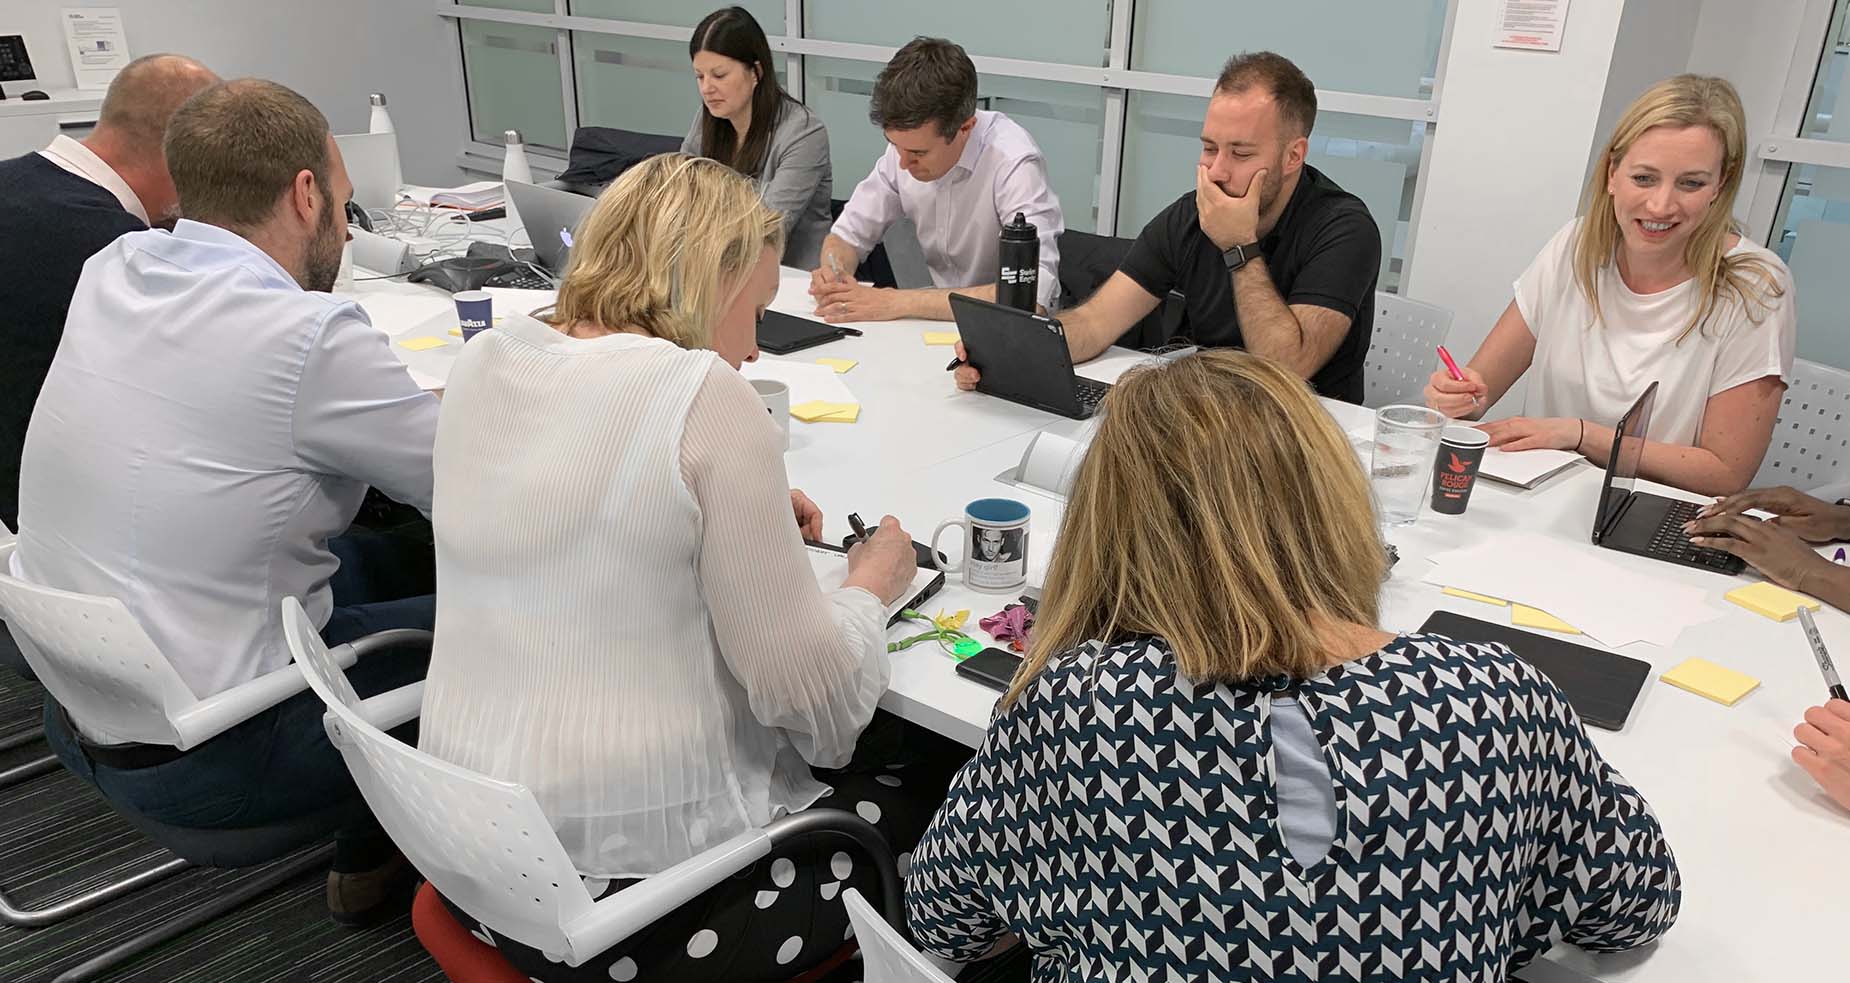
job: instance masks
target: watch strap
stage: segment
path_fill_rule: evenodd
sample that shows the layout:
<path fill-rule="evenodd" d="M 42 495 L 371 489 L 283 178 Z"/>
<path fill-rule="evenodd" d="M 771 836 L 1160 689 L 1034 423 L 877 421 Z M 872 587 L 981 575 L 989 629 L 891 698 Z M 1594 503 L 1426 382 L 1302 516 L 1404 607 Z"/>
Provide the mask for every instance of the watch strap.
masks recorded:
<path fill-rule="evenodd" d="M 1260 256 L 1260 243 L 1256 241 L 1243 245 L 1237 245 L 1221 252 L 1228 271 L 1238 270 L 1252 259 Z"/>

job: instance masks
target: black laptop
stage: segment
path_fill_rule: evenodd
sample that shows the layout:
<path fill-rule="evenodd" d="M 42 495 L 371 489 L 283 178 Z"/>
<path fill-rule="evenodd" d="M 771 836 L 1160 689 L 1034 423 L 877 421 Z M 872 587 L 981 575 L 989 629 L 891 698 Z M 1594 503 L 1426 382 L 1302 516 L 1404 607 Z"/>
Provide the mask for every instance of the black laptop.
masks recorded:
<path fill-rule="evenodd" d="M 981 373 L 977 391 L 1074 419 L 1092 417 L 1111 385 L 1075 375 L 1063 329 L 1059 320 L 955 293 L 949 299 L 969 363 Z"/>
<path fill-rule="evenodd" d="M 1653 407 L 1657 385 L 1654 381 L 1615 426 L 1614 440 L 1592 530 L 1591 540 L 1599 546 L 1730 575 L 1741 573 L 1746 563 L 1731 553 L 1693 545 L 1682 530 L 1683 525 L 1695 518 L 1702 505 L 1633 490 Z"/>

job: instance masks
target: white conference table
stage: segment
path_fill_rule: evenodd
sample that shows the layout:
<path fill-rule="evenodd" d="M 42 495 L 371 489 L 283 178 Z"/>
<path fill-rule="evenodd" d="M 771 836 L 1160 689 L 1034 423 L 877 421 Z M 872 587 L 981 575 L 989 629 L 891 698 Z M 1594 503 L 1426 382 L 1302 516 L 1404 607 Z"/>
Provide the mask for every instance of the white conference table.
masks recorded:
<path fill-rule="evenodd" d="M 1840 972 L 1830 953 L 1835 931 L 1850 922 L 1850 817 L 1829 802 L 1788 758 L 1793 727 L 1825 691 L 1798 627 L 1775 623 L 1723 601 L 1723 592 L 1748 581 L 1601 550 L 1601 558 L 1665 582 L 1699 586 L 1715 618 L 1686 630 L 1669 649 L 1641 643 L 1617 650 L 1650 663 L 1654 671 L 1622 732 L 1589 729 L 1602 754 L 1650 801 L 1676 853 L 1684 884 L 1681 918 L 1662 943 L 1629 953 L 1596 956 L 1562 944 L 1523 975 L 1531 980 L 1574 979 L 1584 973 L 1607 981 L 1713 981 L 1821 979 Z M 793 362 L 833 356 L 860 363 L 841 378 L 863 405 L 857 424 L 791 423 L 788 476 L 824 509 L 832 542 L 847 534 L 846 514 L 894 515 L 920 540 L 976 497 L 1009 496 L 1031 506 L 1030 584 L 1041 584 L 1064 507 L 1057 498 L 1000 481 L 1041 429 L 1074 427 L 1070 421 L 983 395 L 956 391 L 945 368 L 952 349 L 924 344 L 921 332 L 951 325 L 903 321 L 859 325 L 866 333 L 788 356 Z M 1583 463 L 1529 491 L 1482 481 L 1465 516 L 1423 514 L 1416 524 L 1387 533 L 1403 555 L 1382 595 L 1382 628 L 1411 631 L 1439 608 L 1507 624 L 1507 610 L 1448 596 L 1422 579 L 1435 552 L 1482 543 L 1507 530 L 1537 533 L 1594 551 L 1587 537 L 1601 472 Z M 979 741 L 998 694 L 953 674 L 953 659 L 926 642 L 893 657 L 891 686 L 881 705 L 909 720 L 972 746 Z M 392 281 L 361 281 L 351 293 L 394 340 L 423 335 L 445 337 L 446 347 L 424 352 L 392 349 L 424 378 L 441 381 L 461 344 L 446 333 L 454 323 L 453 305 L 441 291 Z M 1654 676 L 1693 655 L 1757 676 L 1762 686 L 1731 708 L 1661 684 Z M 953 576 L 928 611 L 970 609 L 970 628 L 1014 598 L 969 591 Z M 809 315 L 806 274 L 785 269 L 775 309 Z M 1850 653 L 1850 617 L 1826 607 L 1817 621 L 1833 650 Z M 1367 425 L 1372 412 L 1349 404 L 1325 403 L 1344 430 Z M 1116 353 L 1080 370 L 1109 379 L 1128 357 Z M 537 306 L 545 297 L 508 294 L 497 300 Z M 918 631 L 902 624 L 894 638 Z"/>

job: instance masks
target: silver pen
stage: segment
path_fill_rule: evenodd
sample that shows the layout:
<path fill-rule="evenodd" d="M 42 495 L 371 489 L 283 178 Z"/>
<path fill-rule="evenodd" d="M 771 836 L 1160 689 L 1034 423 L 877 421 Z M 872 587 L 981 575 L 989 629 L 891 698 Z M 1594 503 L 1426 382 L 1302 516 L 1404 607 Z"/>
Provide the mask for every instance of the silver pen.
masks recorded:
<path fill-rule="evenodd" d="M 1850 700 L 1845 688 L 1836 671 L 1809 609 L 1802 606 L 1798 608 L 1798 617 L 1831 696 L 1840 700 Z"/>
<path fill-rule="evenodd" d="M 834 253 L 828 253 L 827 257 L 834 279 L 838 282 L 842 281 L 843 275 L 840 265 Z"/>

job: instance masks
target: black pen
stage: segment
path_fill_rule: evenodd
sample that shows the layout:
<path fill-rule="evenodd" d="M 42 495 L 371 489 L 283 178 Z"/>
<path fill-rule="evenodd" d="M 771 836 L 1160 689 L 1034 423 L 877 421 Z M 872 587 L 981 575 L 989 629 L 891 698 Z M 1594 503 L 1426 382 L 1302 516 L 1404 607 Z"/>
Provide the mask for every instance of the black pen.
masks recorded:
<path fill-rule="evenodd" d="M 1831 697 L 1841 700 L 1850 700 L 1844 686 L 1835 669 L 1834 665 L 1808 608 L 1801 606 L 1798 610 L 1798 616 Z"/>
<path fill-rule="evenodd" d="M 857 541 L 865 542 L 869 537 L 869 533 L 858 513 L 852 513 L 847 517 Z"/>
<path fill-rule="evenodd" d="M 954 358 L 946 368 L 945 371 L 953 371 L 966 364 L 966 360 L 962 358 Z"/>

